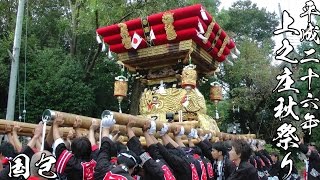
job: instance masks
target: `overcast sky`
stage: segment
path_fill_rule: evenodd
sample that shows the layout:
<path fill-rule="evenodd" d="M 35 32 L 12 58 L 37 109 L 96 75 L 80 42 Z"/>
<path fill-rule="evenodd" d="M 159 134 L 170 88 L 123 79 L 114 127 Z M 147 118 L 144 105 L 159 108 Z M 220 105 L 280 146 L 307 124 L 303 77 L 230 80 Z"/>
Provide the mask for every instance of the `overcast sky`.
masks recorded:
<path fill-rule="evenodd" d="M 292 27 L 301 30 L 301 29 L 305 29 L 307 25 L 307 16 L 306 16 L 302 18 L 301 19 L 299 15 L 303 12 L 302 8 L 304 7 L 306 1 L 309 1 L 307 0 L 251 0 L 252 2 L 257 4 L 259 8 L 266 8 L 267 11 L 271 12 L 275 12 L 280 18 L 278 4 L 280 3 L 281 8 L 282 12 L 283 10 L 287 10 L 291 16 L 295 19 L 295 22 L 290 26 Z M 233 3 L 237 1 L 238 0 L 221 0 L 221 4 L 219 8 L 220 9 L 228 9 Z M 278 35 L 273 38 L 275 40 L 276 44 L 275 50 L 279 49 L 282 45 L 283 36 L 282 35 Z M 291 33 L 287 33 L 288 38 L 291 44 L 295 46 L 299 44 L 299 37 L 290 37 Z M 320 1 L 318 0 L 312 0 L 315 4 L 317 9 L 320 10 Z M 277 27 L 280 28 L 281 26 Z"/>

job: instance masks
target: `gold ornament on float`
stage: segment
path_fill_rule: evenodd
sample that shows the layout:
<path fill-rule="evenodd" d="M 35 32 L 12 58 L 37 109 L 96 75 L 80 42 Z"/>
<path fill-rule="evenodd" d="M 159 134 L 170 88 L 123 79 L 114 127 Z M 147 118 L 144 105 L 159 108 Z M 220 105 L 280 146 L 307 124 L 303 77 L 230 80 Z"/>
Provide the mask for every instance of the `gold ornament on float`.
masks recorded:
<path fill-rule="evenodd" d="M 188 64 L 190 65 L 184 67 L 182 73 L 182 79 L 181 77 L 182 85 L 181 83 L 182 88 L 187 89 L 185 90 L 190 90 L 195 88 L 196 86 L 197 76 L 196 65 L 192 64 Z"/>
<path fill-rule="evenodd" d="M 127 96 L 128 86 L 128 81 L 127 83 L 128 79 L 124 76 L 117 76 L 116 78 L 115 76 L 114 91 L 114 96 L 118 98 L 117 99 L 119 104 L 119 112 L 122 113 L 121 107 L 121 103 L 124 98 L 125 97 Z"/>
<path fill-rule="evenodd" d="M 219 115 L 217 107 L 220 100 L 221 101 L 223 99 L 222 92 L 222 88 L 220 84 L 221 83 L 215 82 L 213 82 L 209 85 L 211 85 L 210 92 L 210 100 L 214 102 L 215 106 L 216 110 L 215 108 L 216 119 L 219 119 Z"/>
<path fill-rule="evenodd" d="M 221 85 L 217 82 L 213 82 L 209 85 L 211 85 L 210 92 L 210 100 L 214 102 L 216 104 L 223 99 L 222 94 L 222 89 Z"/>

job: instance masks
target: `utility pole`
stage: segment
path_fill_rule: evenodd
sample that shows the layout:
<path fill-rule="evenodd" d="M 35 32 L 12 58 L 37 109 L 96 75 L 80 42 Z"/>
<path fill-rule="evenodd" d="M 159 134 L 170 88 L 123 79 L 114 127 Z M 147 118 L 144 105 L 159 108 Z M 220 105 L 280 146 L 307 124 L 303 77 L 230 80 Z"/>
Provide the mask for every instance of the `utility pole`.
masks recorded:
<path fill-rule="evenodd" d="M 25 0 L 19 0 L 18 10 L 17 15 L 15 32 L 13 50 L 11 62 L 11 68 L 10 79 L 9 88 L 8 99 L 6 117 L 7 120 L 14 120 L 15 104 L 16 99 L 17 79 L 19 67 L 19 63 L 20 47 L 21 43 L 22 25 L 23 21 L 24 13 Z"/>
<path fill-rule="evenodd" d="M 299 136 L 303 135 L 301 128 L 299 128 L 300 126 L 299 122 L 294 120 L 292 123 L 297 129 L 297 133 Z M 300 111 L 299 106 L 294 106 L 294 111 L 299 118 L 300 118 Z M 297 99 L 297 94 L 293 92 L 291 92 L 291 94 L 295 102 L 297 102 L 298 98 Z M 285 62 L 287 63 L 284 63 L 286 67 L 288 67 L 291 72 L 292 72 L 292 67 L 291 63 Z M 281 7 L 279 2 L 278 5 L 280 17 L 282 14 L 282 12 Z M 282 33 L 284 39 L 288 39 L 287 38 L 285 31 L 284 33 Z M 281 19 L 281 23 L 283 24 L 282 20 L 284 19 L 280 18 Z M 292 86 L 294 89 L 294 84 Z"/>

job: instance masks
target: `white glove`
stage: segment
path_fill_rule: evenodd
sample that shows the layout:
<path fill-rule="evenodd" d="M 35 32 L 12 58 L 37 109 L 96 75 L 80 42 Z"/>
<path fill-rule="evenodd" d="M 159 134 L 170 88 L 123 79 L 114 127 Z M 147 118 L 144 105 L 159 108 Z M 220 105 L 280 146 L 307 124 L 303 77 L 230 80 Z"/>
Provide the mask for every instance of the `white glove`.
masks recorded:
<path fill-rule="evenodd" d="M 111 139 L 112 141 L 113 137 L 110 133 L 108 137 L 110 138 L 108 139 Z"/>
<path fill-rule="evenodd" d="M 212 136 L 212 133 L 208 133 L 210 134 L 206 134 L 202 137 L 204 138 L 200 138 L 203 140 L 207 139 L 210 140 Z"/>
<path fill-rule="evenodd" d="M 109 128 L 115 124 L 116 122 L 114 118 L 113 119 L 113 114 L 109 114 L 111 115 L 106 115 L 106 116 L 102 118 L 101 122 L 101 126 L 105 128 Z"/>
<path fill-rule="evenodd" d="M 188 139 L 191 139 L 198 138 L 197 131 L 196 129 L 192 128 L 190 133 L 188 135 Z"/>
<path fill-rule="evenodd" d="M 153 135 L 156 131 L 156 124 L 154 120 L 152 120 L 150 126 L 151 127 L 147 130 L 148 134 Z"/>
<path fill-rule="evenodd" d="M 159 133 L 161 137 L 162 136 L 166 134 L 169 128 L 167 124 L 164 123 L 162 128 L 161 129 Z"/>
<path fill-rule="evenodd" d="M 207 138 L 209 141 L 212 137 L 212 133 L 209 133 Z"/>
<path fill-rule="evenodd" d="M 178 137 L 182 137 L 180 136 L 184 135 L 185 130 L 183 126 L 182 125 L 179 133 L 177 136 Z"/>

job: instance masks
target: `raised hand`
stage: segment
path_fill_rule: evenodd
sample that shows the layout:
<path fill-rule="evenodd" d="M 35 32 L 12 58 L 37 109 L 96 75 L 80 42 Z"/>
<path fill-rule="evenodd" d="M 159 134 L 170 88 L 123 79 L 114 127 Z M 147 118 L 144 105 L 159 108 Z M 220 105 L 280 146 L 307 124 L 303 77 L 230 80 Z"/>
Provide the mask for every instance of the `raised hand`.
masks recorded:
<path fill-rule="evenodd" d="M 81 118 L 78 116 L 76 116 L 76 120 L 74 122 L 73 127 L 75 128 L 79 128 L 81 126 L 82 122 Z"/>
<path fill-rule="evenodd" d="M 43 128 L 43 124 L 41 121 L 36 127 L 34 131 L 34 137 L 37 138 L 41 137 Z"/>
<path fill-rule="evenodd" d="M 57 114 L 57 116 L 53 122 L 53 125 L 59 126 L 63 124 L 64 122 L 64 121 L 61 115 Z"/>
<path fill-rule="evenodd" d="M 116 123 L 115 119 L 114 119 L 112 114 L 111 114 L 109 115 L 108 115 L 102 118 L 101 122 L 102 126 L 102 127 L 106 128 L 110 128 L 111 127 Z"/>
<path fill-rule="evenodd" d="M 197 130 L 193 128 L 192 128 L 190 133 L 188 135 L 188 139 L 194 139 L 198 138 Z"/>
<path fill-rule="evenodd" d="M 149 130 L 151 126 L 151 121 L 146 121 L 146 122 L 143 127 L 142 129 L 144 133 L 145 132 Z"/>
<path fill-rule="evenodd" d="M 135 120 L 131 119 L 130 118 L 127 124 L 127 128 L 132 128 L 135 124 Z"/>
<path fill-rule="evenodd" d="M 175 136 L 181 137 L 184 133 L 184 127 L 179 125 L 174 128 L 174 132 L 173 132 Z"/>
<path fill-rule="evenodd" d="M 70 129 L 67 136 L 68 139 L 73 139 L 75 134 L 75 130 L 74 129 Z"/>
<path fill-rule="evenodd" d="M 18 123 L 16 122 L 14 122 L 14 125 L 12 129 L 13 131 L 18 132 L 22 130 L 22 129 Z"/>
<path fill-rule="evenodd" d="M 92 121 L 90 128 L 90 129 L 95 131 L 96 130 L 98 129 L 100 125 L 98 120 L 93 118 Z"/>
<path fill-rule="evenodd" d="M 164 123 L 162 129 L 161 127 L 160 133 L 159 131 L 160 136 L 165 136 L 163 135 L 167 134 L 169 128 L 168 125 Z"/>
<path fill-rule="evenodd" d="M 119 126 L 116 125 L 114 126 L 113 127 L 111 134 L 112 135 L 114 136 L 120 133 Z"/>

